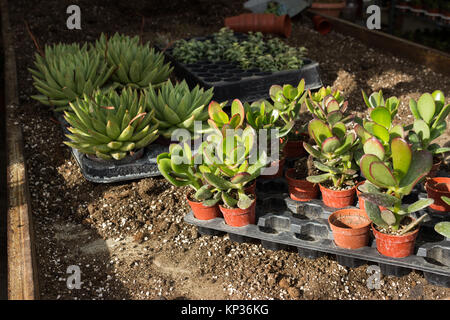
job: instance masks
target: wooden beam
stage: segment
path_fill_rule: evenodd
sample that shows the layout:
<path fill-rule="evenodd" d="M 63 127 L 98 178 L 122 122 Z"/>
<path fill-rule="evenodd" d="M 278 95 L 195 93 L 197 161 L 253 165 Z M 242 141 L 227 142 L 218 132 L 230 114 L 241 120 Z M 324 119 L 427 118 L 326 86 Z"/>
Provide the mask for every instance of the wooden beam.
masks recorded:
<path fill-rule="evenodd" d="M 305 12 L 310 17 L 316 15 L 320 15 L 327 19 L 331 23 L 333 30 L 338 32 L 355 38 L 361 41 L 369 47 L 378 49 L 383 51 L 387 51 L 401 58 L 405 58 L 419 64 L 424 65 L 439 73 L 450 75 L 450 55 L 444 52 L 431 48 L 382 32 L 368 29 L 359 25 L 337 18 L 324 15 L 310 9 Z"/>
<path fill-rule="evenodd" d="M 8 5 L 6 0 L 0 0 L 5 66 L 5 101 L 6 111 L 5 118 L 6 122 L 7 164 L 7 217 L 6 221 L 7 241 L 7 268 L 8 300 L 31 300 L 39 298 L 37 275 L 37 267 L 34 244 L 34 235 L 26 166 L 23 150 L 23 138 L 20 126 L 14 124 L 16 115 L 14 113 L 18 102 L 17 75 L 15 55 L 12 36 L 9 25 Z"/>

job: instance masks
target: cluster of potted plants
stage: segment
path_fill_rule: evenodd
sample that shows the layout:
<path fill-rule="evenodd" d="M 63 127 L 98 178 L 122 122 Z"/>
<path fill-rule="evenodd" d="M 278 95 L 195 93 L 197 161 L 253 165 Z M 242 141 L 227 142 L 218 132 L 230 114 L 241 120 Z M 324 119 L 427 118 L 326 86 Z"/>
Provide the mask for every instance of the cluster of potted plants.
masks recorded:
<path fill-rule="evenodd" d="M 430 17 L 431 19 L 435 19 L 439 16 L 447 21 L 450 16 L 450 3 L 445 0 L 403 0 L 398 3 L 398 7 L 402 12 L 406 12 L 410 9 L 417 15 L 423 14 Z"/>

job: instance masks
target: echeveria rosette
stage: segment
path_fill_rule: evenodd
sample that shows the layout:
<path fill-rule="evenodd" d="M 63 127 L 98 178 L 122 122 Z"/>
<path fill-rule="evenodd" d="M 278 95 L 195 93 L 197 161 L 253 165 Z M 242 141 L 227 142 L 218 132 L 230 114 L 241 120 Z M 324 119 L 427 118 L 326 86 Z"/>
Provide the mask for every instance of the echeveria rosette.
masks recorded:
<path fill-rule="evenodd" d="M 433 162 L 431 153 L 425 150 L 417 151 L 413 151 L 408 143 L 403 138 L 394 138 L 391 143 L 390 148 L 392 152 L 388 163 L 381 159 L 376 155 L 377 151 L 366 154 L 360 159 L 360 167 L 363 174 L 367 180 L 378 187 L 387 189 L 387 193 L 395 196 L 400 199 L 411 192 L 413 188 L 430 170 Z M 373 144 L 373 149 L 381 149 L 379 145 Z"/>
<path fill-rule="evenodd" d="M 166 138 L 171 138 L 172 133 L 178 129 L 186 129 L 195 137 L 200 132 L 194 132 L 194 122 L 199 121 L 203 122 L 208 119 L 208 112 L 207 107 L 213 95 L 213 87 L 206 91 L 197 86 L 190 90 L 187 84 L 184 80 L 174 85 L 170 80 L 162 85 L 159 89 L 154 88 L 151 84 L 146 92 L 146 103 L 150 108 L 155 110 L 155 116 L 160 123 L 160 134 Z"/>
<path fill-rule="evenodd" d="M 346 126 L 341 122 L 337 122 L 331 127 L 326 123 L 319 119 L 312 119 L 308 126 L 309 135 L 316 143 L 315 147 L 305 142 L 303 144 L 306 151 L 314 158 L 319 160 L 313 162 L 316 168 L 327 173 L 319 175 L 306 177 L 308 181 L 314 183 L 321 183 L 330 180 L 335 188 L 341 188 L 343 184 L 354 178 L 356 173 L 356 167 L 353 161 L 353 153 L 358 144 L 356 137 L 352 132 L 348 132 Z"/>
<path fill-rule="evenodd" d="M 450 148 L 446 147 L 441 147 L 437 144 L 432 142 L 446 131 L 446 119 L 450 111 L 450 104 L 445 105 L 445 96 L 441 91 L 437 90 L 432 93 L 425 93 L 419 98 L 417 102 L 413 99 L 410 100 L 410 109 L 415 119 L 414 123 L 407 127 L 411 129 L 408 135 L 408 139 L 412 144 L 414 150 L 428 150 L 434 155 L 445 153 L 450 151 Z"/>
<path fill-rule="evenodd" d="M 220 194 L 212 190 L 211 186 L 204 182 L 202 172 L 205 168 L 201 160 L 197 161 L 203 155 L 199 153 L 194 154 L 188 144 L 184 142 L 184 146 L 177 144 L 171 144 L 169 148 L 169 152 L 158 154 L 157 161 L 158 168 L 164 178 L 177 187 L 189 186 L 195 190 L 194 199 L 198 201 L 202 201 L 203 205 L 210 206 L 217 204 L 220 199 Z"/>

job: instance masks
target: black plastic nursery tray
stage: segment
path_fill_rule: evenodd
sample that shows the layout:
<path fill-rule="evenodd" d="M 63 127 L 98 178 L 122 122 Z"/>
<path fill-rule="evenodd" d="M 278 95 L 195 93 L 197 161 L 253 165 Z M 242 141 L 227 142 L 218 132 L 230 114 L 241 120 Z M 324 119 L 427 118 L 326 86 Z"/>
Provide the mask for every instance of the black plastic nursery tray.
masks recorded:
<path fill-rule="evenodd" d="M 142 155 L 141 157 L 131 162 L 122 161 L 117 163 L 114 163 L 110 161 L 103 161 L 101 162 L 90 159 L 84 154 L 80 153 L 77 149 L 71 148 L 72 153 L 81 170 L 81 172 L 86 180 L 96 183 L 110 183 L 133 180 L 155 176 L 160 176 L 161 174 L 157 166 L 156 159 L 159 154 L 164 152 L 168 152 L 168 146 L 160 145 L 156 143 L 152 143 L 141 151 Z M 64 133 L 69 133 L 66 126 L 69 125 L 60 114 L 56 116 L 61 125 Z"/>
<path fill-rule="evenodd" d="M 164 53 L 167 59 L 173 64 L 176 75 L 180 78 L 185 79 L 189 86 L 193 87 L 197 84 L 206 89 L 214 87 L 214 95 L 213 99 L 220 102 L 228 100 L 230 102 L 236 98 L 242 101 L 251 102 L 261 99 L 265 99 L 269 98 L 269 90 L 272 85 L 276 84 L 280 85 L 289 84 L 296 86 L 303 77 L 305 80 L 305 88 L 313 90 L 322 87 L 322 83 L 319 73 L 319 64 L 309 59 L 304 59 L 304 64 L 301 69 L 273 72 L 256 69 L 243 70 L 238 64 L 227 61 L 219 61 L 215 62 L 205 61 L 201 61 L 191 64 L 184 64 L 176 60 L 172 55 L 172 48 L 168 48 Z M 236 34 L 239 40 L 245 39 L 247 35 L 241 34 Z M 207 37 L 197 37 L 196 40 L 204 40 L 211 39 L 212 35 Z M 158 50 L 163 51 L 162 48 L 156 47 Z"/>
<path fill-rule="evenodd" d="M 430 283 L 441 286 L 450 287 L 450 239 L 446 239 L 435 232 L 433 228 L 436 221 L 430 219 L 422 225 L 416 243 L 415 254 L 405 258 L 391 258 L 379 254 L 376 248 L 376 242 L 372 236 L 368 247 L 353 250 L 343 249 L 336 246 L 333 240 L 333 235 L 327 220 L 329 215 L 337 209 L 327 207 L 319 200 L 300 202 L 291 200 L 287 192 L 287 185 L 283 178 L 257 181 L 257 191 L 256 224 L 243 227 L 232 227 L 227 225 L 222 218 L 204 221 L 196 219 L 191 211 L 185 218 L 186 222 L 197 226 L 200 233 L 208 235 L 222 235 L 227 233 L 231 241 L 242 242 L 260 242 L 264 248 L 272 250 L 290 249 L 296 249 L 302 257 L 314 259 L 326 254 L 335 255 L 338 263 L 344 266 L 353 268 L 370 263 L 379 265 L 381 273 L 385 275 L 403 276 L 414 270 L 423 271 L 425 277 Z M 422 211 L 418 215 L 426 213 Z"/>

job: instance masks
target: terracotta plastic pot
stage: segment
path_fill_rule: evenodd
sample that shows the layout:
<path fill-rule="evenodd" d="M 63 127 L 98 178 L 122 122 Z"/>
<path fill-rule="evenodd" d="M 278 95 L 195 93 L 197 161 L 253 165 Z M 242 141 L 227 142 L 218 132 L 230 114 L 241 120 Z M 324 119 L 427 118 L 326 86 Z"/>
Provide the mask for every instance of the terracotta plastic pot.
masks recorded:
<path fill-rule="evenodd" d="M 343 2 L 335 3 L 325 3 L 313 2 L 311 6 L 311 9 L 321 14 L 322 14 L 334 17 L 339 17 L 340 14 L 343 8 L 346 6 L 346 1 L 341 1 Z"/>
<path fill-rule="evenodd" d="M 437 177 L 426 180 L 428 181 L 425 184 L 425 188 L 427 192 L 428 198 L 434 199 L 434 203 L 430 205 L 431 209 L 444 212 L 450 212 L 450 205 L 446 204 L 441 198 L 443 196 L 450 197 L 450 178 L 442 177 Z"/>
<path fill-rule="evenodd" d="M 251 194 L 255 195 L 256 193 L 256 180 L 255 180 L 249 185 L 248 185 L 244 188 L 244 192 L 247 194 Z"/>
<path fill-rule="evenodd" d="M 443 161 L 438 158 L 433 158 L 433 163 L 432 167 L 429 172 L 427 176 L 428 177 L 432 178 L 436 176 L 436 175 L 439 170 L 442 163 L 442 162 Z"/>
<path fill-rule="evenodd" d="M 284 146 L 283 149 L 283 153 L 284 157 L 289 158 L 300 158 L 307 155 L 307 153 L 303 146 L 303 140 L 288 140 Z M 280 142 L 282 143 L 284 139 L 280 138 Z M 307 135 L 302 134 L 302 136 L 308 137 L 307 136 Z"/>
<path fill-rule="evenodd" d="M 296 201 L 309 201 L 318 197 L 319 189 L 317 184 L 314 184 L 305 180 L 301 180 L 293 178 L 296 169 L 292 168 L 287 170 L 285 176 L 288 182 L 290 198 Z"/>
<path fill-rule="evenodd" d="M 386 256 L 396 258 L 401 258 L 406 257 L 414 253 L 415 240 L 417 237 L 419 230 L 419 228 L 402 236 L 385 234 L 377 230 L 373 223 L 371 225 L 374 235 L 376 239 L 376 246 L 379 253 Z"/>
<path fill-rule="evenodd" d="M 283 170 L 285 162 L 285 159 L 280 159 L 282 160 L 273 161 L 270 166 L 266 169 L 262 170 L 262 175 L 261 173 L 260 178 L 265 179 L 271 179 L 281 177 L 283 174 Z M 278 171 L 277 169 L 276 173 L 270 174 L 265 174 L 263 173 L 267 170 L 270 170 L 271 173 L 275 166 L 278 166 Z"/>
<path fill-rule="evenodd" d="M 333 232 L 334 241 L 337 246 L 347 249 L 356 249 L 362 247 L 367 246 L 369 241 L 369 227 L 371 222 L 363 210 L 357 209 L 343 209 L 336 211 L 329 216 L 328 221 Z"/>
<path fill-rule="evenodd" d="M 362 185 L 366 181 L 360 181 L 356 186 L 356 195 L 357 193 L 359 207 L 360 209 L 365 211 L 365 200 L 359 197 L 359 196 L 362 192 L 357 188 Z M 386 209 L 385 207 L 379 206 L 379 207 L 381 211 Z"/>
<path fill-rule="evenodd" d="M 240 227 L 245 226 L 251 224 L 255 224 L 255 214 L 256 198 L 252 204 L 249 208 L 244 210 L 239 208 L 227 208 L 221 205 L 219 205 L 220 210 L 222 213 L 225 221 L 227 225 L 234 227 Z"/>
<path fill-rule="evenodd" d="M 329 189 L 319 184 L 320 190 L 322 194 L 322 199 L 324 204 L 329 207 L 336 208 L 342 208 L 353 205 L 356 191 L 356 187 L 355 186 L 350 189 L 344 190 L 335 190 Z"/>
<path fill-rule="evenodd" d="M 248 32 L 250 31 L 255 32 L 270 33 L 282 35 L 286 37 L 290 36 L 292 29 L 291 19 L 288 15 L 278 16 L 273 14 L 255 13 L 247 13 L 236 16 L 230 17 L 225 18 L 224 22 L 225 26 L 237 32 Z"/>
<path fill-rule="evenodd" d="M 191 201 L 187 196 L 186 198 L 193 212 L 195 218 L 201 220 L 210 220 L 222 216 L 218 205 L 213 206 L 209 207 L 204 206 L 201 202 Z"/>
<path fill-rule="evenodd" d="M 314 26 L 315 30 L 322 34 L 322 35 L 326 35 L 328 33 L 332 30 L 331 24 L 328 20 L 321 16 L 317 15 L 315 17 L 314 15 L 312 19 Z"/>

